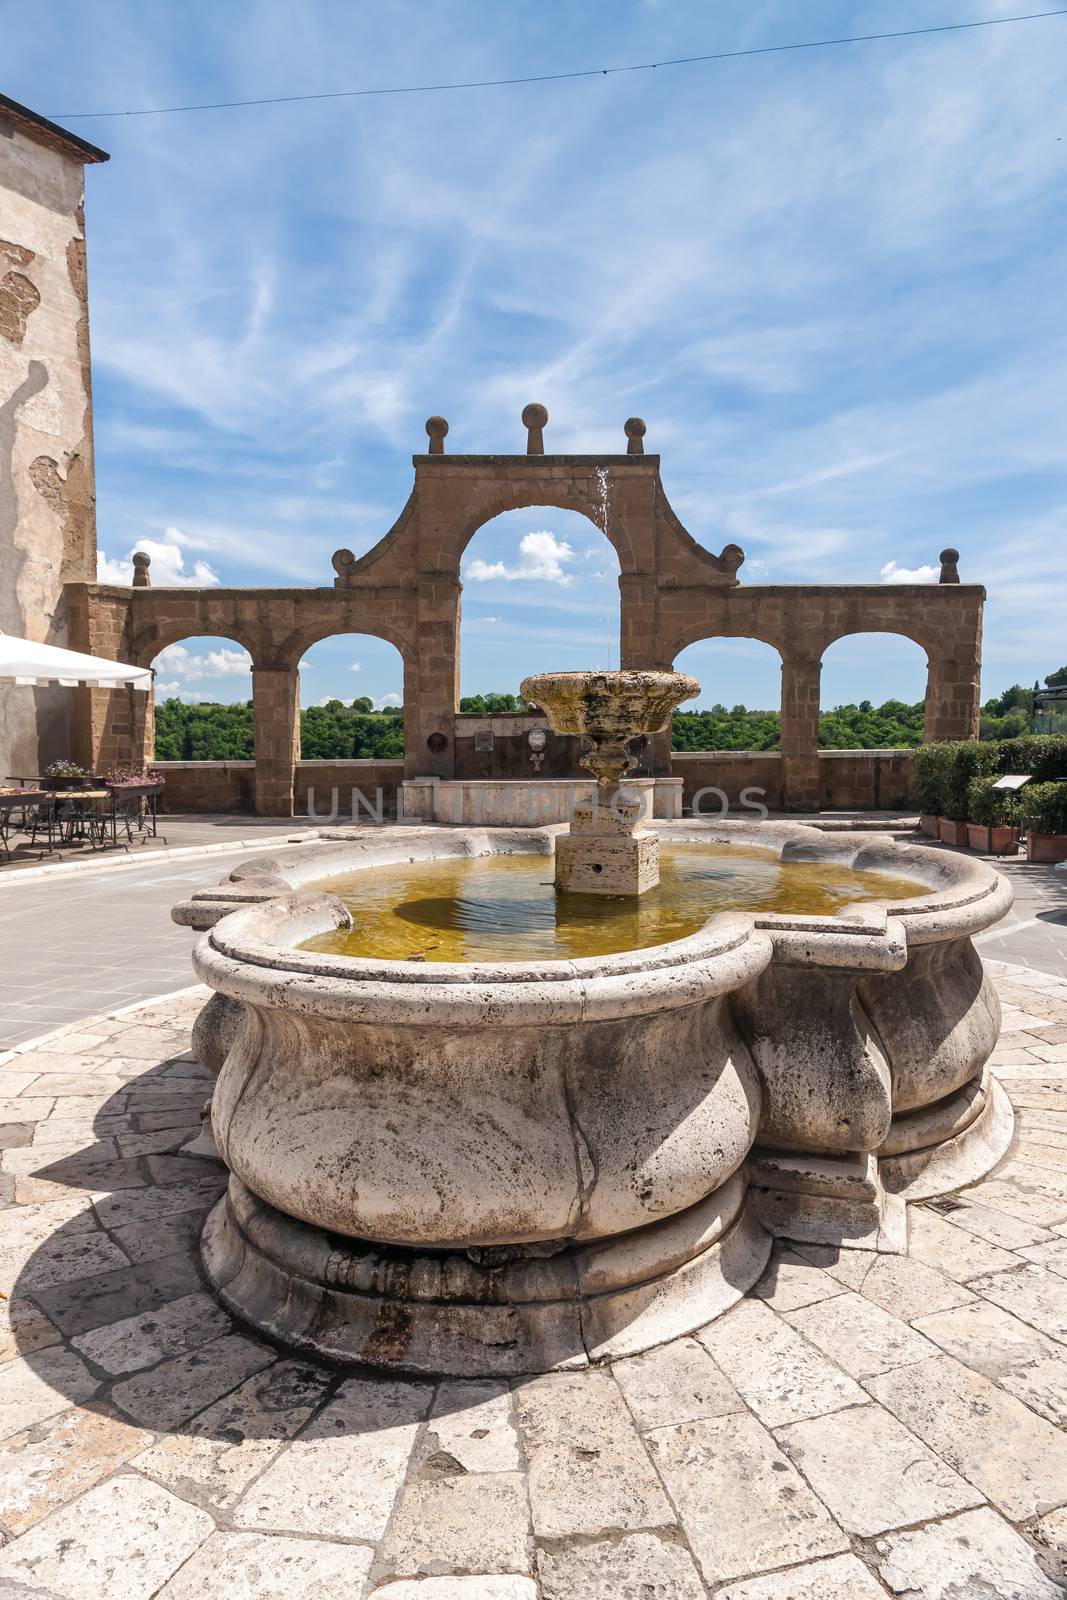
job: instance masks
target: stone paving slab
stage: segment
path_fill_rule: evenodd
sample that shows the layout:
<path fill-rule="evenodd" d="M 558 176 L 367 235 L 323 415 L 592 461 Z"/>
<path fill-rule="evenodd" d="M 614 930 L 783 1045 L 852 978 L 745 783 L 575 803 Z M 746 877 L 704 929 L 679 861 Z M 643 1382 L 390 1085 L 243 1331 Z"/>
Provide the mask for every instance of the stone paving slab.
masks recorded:
<path fill-rule="evenodd" d="M 910 1208 L 908 1257 L 780 1241 L 759 1284 L 733 1310 L 693 1336 L 592 1371 L 505 1382 L 407 1382 L 338 1370 L 282 1352 L 236 1325 L 204 1283 L 196 1232 L 224 1180 L 217 1163 L 174 1154 L 197 1130 L 206 1089 L 188 1051 L 189 1028 L 204 995 L 192 993 L 121 1014 L 96 1014 L 3 1063 L 0 1230 L 0 1570 L 0 1600 L 222 1600 L 336 1600 L 867 1600 L 1053 1600 L 1067 1581 L 1067 1111 L 1029 1105 L 1001 1168 L 968 1191 Z M 996 967 L 1014 1056 L 1007 1091 L 1028 1102 L 1054 1066 L 1038 1053 L 1065 1049 L 1067 985 L 1048 974 Z"/>

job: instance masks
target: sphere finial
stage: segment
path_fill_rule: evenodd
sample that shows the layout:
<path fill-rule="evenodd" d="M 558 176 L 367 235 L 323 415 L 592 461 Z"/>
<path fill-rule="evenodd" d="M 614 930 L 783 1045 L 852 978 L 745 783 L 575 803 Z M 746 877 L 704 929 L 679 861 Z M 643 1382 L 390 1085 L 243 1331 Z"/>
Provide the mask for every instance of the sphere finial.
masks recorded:
<path fill-rule="evenodd" d="M 444 455 L 444 440 L 449 430 L 449 423 L 443 416 L 435 415 L 426 419 L 425 430 L 429 439 L 429 454 Z"/>
<path fill-rule="evenodd" d="M 133 587 L 151 587 L 149 569 L 151 562 L 150 557 L 146 552 L 138 551 L 132 555 L 134 571 L 132 583 Z"/>
<path fill-rule="evenodd" d="M 527 455 L 544 455 L 543 429 L 548 424 L 549 416 L 547 408 L 538 403 L 530 403 L 523 408 L 521 420 L 528 431 Z"/>
<path fill-rule="evenodd" d="M 644 450 L 643 440 L 646 432 L 646 425 L 644 419 L 637 417 L 632 417 L 627 419 L 624 425 L 624 430 L 628 440 L 627 454 L 634 455 L 644 455 Z"/>
<path fill-rule="evenodd" d="M 941 570 L 939 578 L 939 584 L 958 584 L 960 581 L 958 569 L 959 551 L 949 546 L 940 553 Z"/>

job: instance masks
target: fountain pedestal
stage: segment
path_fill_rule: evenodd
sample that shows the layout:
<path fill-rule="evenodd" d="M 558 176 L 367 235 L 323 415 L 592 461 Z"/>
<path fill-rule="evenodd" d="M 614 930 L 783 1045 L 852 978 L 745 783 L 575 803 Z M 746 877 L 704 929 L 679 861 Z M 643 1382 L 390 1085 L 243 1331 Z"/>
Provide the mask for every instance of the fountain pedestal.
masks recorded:
<path fill-rule="evenodd" d="M 659 836 L 642 824 L 643 808 L 639 799 L 627 797 L 625 790 L 608 789 L 598 784 L 589 804 L 575 806 L 568 833 L 557 840 L 555 859 L 555 882 L 557 890 L 608 895 L 640 895 L 659 882 Z"/>
<path fill-rule="evenodd" d="M 541 673 L 524 679 L 520 690 L 525 699 L 543 709 L 554 732 L 583 735 L 591 746 L 580 762 L 598 780 L 590 804 L 575 807 L 568 832 L 556 841 L 555 883 L 558 890 L 606 895 L 640 895 L 659 884 L 659 846 L 657 836 L 642 825 L 641 802 L 618 787 L 625 773 L 637 763 L 628 748 L 628 741 L 638 735 L 661 732 L 677 704 L 700 693 L 698 681 L 683 674 L 650 671 Z"/>

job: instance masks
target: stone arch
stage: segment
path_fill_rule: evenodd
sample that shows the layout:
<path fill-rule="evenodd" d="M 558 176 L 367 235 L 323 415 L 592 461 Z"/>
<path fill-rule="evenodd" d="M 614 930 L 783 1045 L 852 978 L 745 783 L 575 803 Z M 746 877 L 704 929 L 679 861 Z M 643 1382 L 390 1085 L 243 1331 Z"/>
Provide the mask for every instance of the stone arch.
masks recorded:
<path fill-rule="evenodd" d="M 505 672 L 508 681 L 474 684 L 469 675 L 472 633 L 478 622 L 476 610 L 484 599 L 492 610 L 529 607 L 535 594 L 537 615 L 549 629 L 557 617 L 573 636 L 573 642 L 560 646 L 554 664 L 614 668 L 619 665 L 622 612 L 618 560 L 610 541 L 604 540 L 602 529 L 582 512 L 548 503 L 508 509 L 483 522 L 465 546 L 461 570 L 463 614 L 458 634 L 459 666 L 456 712 L 462 695 L 488 690 L 517 692 L 519 681 L 526 673 L 545 669 L 545 654 L 518 656 Z M 565 583 L 539 577 L 533 569 L 528 578 L 488 577 L 485 582 L 471 575 L 472 553 L 479 538 L 515 536 L 504 550 L 477 549 L 477 559 L 490 554 L 513 572 L 520 561 L 521 535 L 549 532 L 573 553 L 560 564 Z M 590 644 L 588 629 L 572 615 L 564 621 L 568 595 L 595 601 L 596 625 L 595 643 Z M 561 510 L 580 524 L 574 527 L 551 514 Z"/>
<path fill-rule="evenodd" d="M 272 640 L 270 646 L 270 664 L 291 666 L 299 669 L 300 660 L 314 646 L 331 638 L 346 635 L 361 636 L 378 639 L 394 647 L 400 655 L 406 666 L 414 648 L 409 629 L 376 619 L 374 623 L 354 621 L 349 614 L 321 615 L 292 630 L 280 640 Z"/>
<path fill-rule="evenodd" d="M 198 620 L 181 629 L 176 624 L 166 632 L 178 635 L 165 638 L 165 643 L 143 637 L 134 647 L 140 649 L 142 660 L 138 664 L 151 666 L 156 670 L 152 692 L 146 698 L 143 722 L 136 731 L 145 763 L 173 761 L 183 763 L 207 760 L 230 763 L 255 760 L 254 718 L 250 729 L 247 720 L 247 703 L 254 698 L 251 662 L 226 661 L 227 650 L 232 657 L 239 652 L 250 658 L 251 652 L 234 633 L 214 632 Z M 175 751 L 166 742 L 161 749 L 158 734 L 160 707 L 169 699 L 182 700 L 186 690 L 211 702 L 220 700 L 217 680 L 246 671 L 246 687 L 238 699 L 222 699 L 220 703 L 243 708 L 230 713 L 224 730 L 228 748 L 223 755 Z M 184 781 L 174 802 L 175 774 L 171 774 L 171 801 L 197 810 L 200 799 L 194 781 Z M 217 647 L 207 652 L 184 652 L 184 643 L 193 641 Z M 165 691 L 170 675 L 186 680 L 177 695 Z M 244 798 L 246 789 L 250 795 L 252 777 L 232 778 Z M 166 651 L 183 646 L 180 660 L 159 661 Z M 178 719 L 182 734 L 190 732 L 184 712 Z M 203 662 L 215 670 L 203 670 Z M 236 769 L 226 768 L 232 777 Z M 173 713 L 164 713 L 173 722 Z"/>
<path fill-rule="evenodd" d="M 225 623 L 210 616 L 195 616 L 182 619 L 167 619 L 147 622 L 134 634 L 130 644 L 128 658 L 133 665 L 150 666 L 163 650 L 190 639 L 215 638 L 228 641 L 246 650 L 255 660 L 262 647 L 258 630 L 229 619 Z"/>
<path fill-rule="evenodd" d="M 933 657 L 928 647 L 912 634 L 927 630 L 896 627 L 858 626 L 840 633 L 827 645 L 819 662 L 819 735 L 820 803 L 832 810 L 858 806 L 865 809 L 898 811 L 908 808 L 912 798 L 912 766 L 909 748 L 925 731 L 926 705 L 918 731 L 911 716 L 903 713 L 908 731 L 899 734 L 881 718 L 874 730 L 867 721 L 866 709 L 894 699 L 910 707 L 928 701 Z M 873 676 L 903 662 L 914 687 L 875 685 Z M 840 707 L 853 708 L 840 718 L 830 716 Z"/>
<path fill-rule="evenodd" d="M 640 569 L 624 521 L 610 509 L 610 479 L 605 471 L 607 503 L 576 486 L 572 488 L 548 481 L 526 486 L 491 485 L 491 502 L 480 505 L 458 524 L 454 538 L 455 570 L 457 574 L 466 548 L 478 532 L 498 516 L 513 511 L 547 508 L 572 512 L 583 516 L 612 547 L 619 561 L 621 575 L 629 575 Z"/>
<path fill-rule="evenodd" d="M 308 670 L 307 657 L 317 646 L 339 641 L 350 641 L 353 653 L 365 647 L 369 641 L 386 647 L 390 654 L 398 657 L 395 687 L 402 695 L 408 686 L 408 680 L 412 667 L 412 653 L 395 640 L 386 637 L 384 633 L 368 628 L 357 629 L 350 626 L 332 626 L 316 630 L 318 637 L 303 643 L 294 663 L 300 680 L 299 708 L 303 710 L 316 703 L 303 690 L 303 673 Z M 342 692 L 330 698 L 355 699 L 365 692 L 357 675 L 350 680 L 336 685 Z M 302 759 L 308 753 L 301 750 Z"/>
<path fill-rule="evenodd" d="M 813 649 L 817 648 L 819 659 L 824 658 L 827 651 L 835 644 L 847 638 L 871 634 L 895 635 L 907 639 L 926 653 L 928 660 L 937 655 L 942 647 L 937 626 L 917 618 L 895 617 L 890 620 L 881 620 L 876 616 L 860 618 L 854 625 L 843 627 L 823 627 L 814 631 Z"/>
<path fill-rule="evenodd" d="M 788 651 L 787 643 L 775 628 L 761 625 L 742 615 L 734 617 L 724 614 L 712 623 L 706 618 L 679 626 L 670 641 L 670 662 L 672 667 L 683 652 L 700 643 L 720 639 L 746 639 L 769 647 L 784 659 Z"/>
<path fill-rule="evenodd" d="M 303 646 L 296 659 L 293 711 L 296 727 L 293 793 L 296 813 L 321 816 L 330 814 L 331 798 L 343 817 L 359 815 L 365 805 L 376 816 L 394 813 L 405 753 L 403 712 L 405 698 L 412 690 L 413 657 L 380 631 L 354 628 L 348 620 L 314 629 L 318 637 Z M 330 701 L 350 702 L 366 696 L 368 703 L 359 708 L 359 720 L 328 706 Z M 363 716 L 376 711 L 389 714 Z"/>
<path fill-rule="evenodd" d="M 978 650 L 965 649 L 959 658 L 952 655 L 951 635 L 947 637 L 931 624 L 902 620 L 891 624 L 871 621 L 835 634 L 824 646 L 820 658 L 820 671 L 827 651 L 841 640 L 866 634 L 889 634 L 908 639 L 926 654 L 926 679 L 924 696 L 924 742 L 965 737 L 978 737 L 978 697 L 977 688 L 980 663 Z"/>

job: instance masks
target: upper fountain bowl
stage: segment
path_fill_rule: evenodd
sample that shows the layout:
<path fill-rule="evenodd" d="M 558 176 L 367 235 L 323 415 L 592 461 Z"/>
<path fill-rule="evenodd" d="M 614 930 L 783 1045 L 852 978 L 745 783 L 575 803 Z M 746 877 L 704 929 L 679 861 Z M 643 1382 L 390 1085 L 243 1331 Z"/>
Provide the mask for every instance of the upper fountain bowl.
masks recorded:
<path fill-rule="evenodd" d="M 678 704 L 699 694 L 700 682 L 689 675 L 671 672 L 634 670 L 614 672 L 582 671 L 542 673 L 526 677 L 519 688 L 524 699 L 544 710 L 555 733 L 587 735 L 596 742 L 626 741 L 637 735 L 660 732 Z"/>

